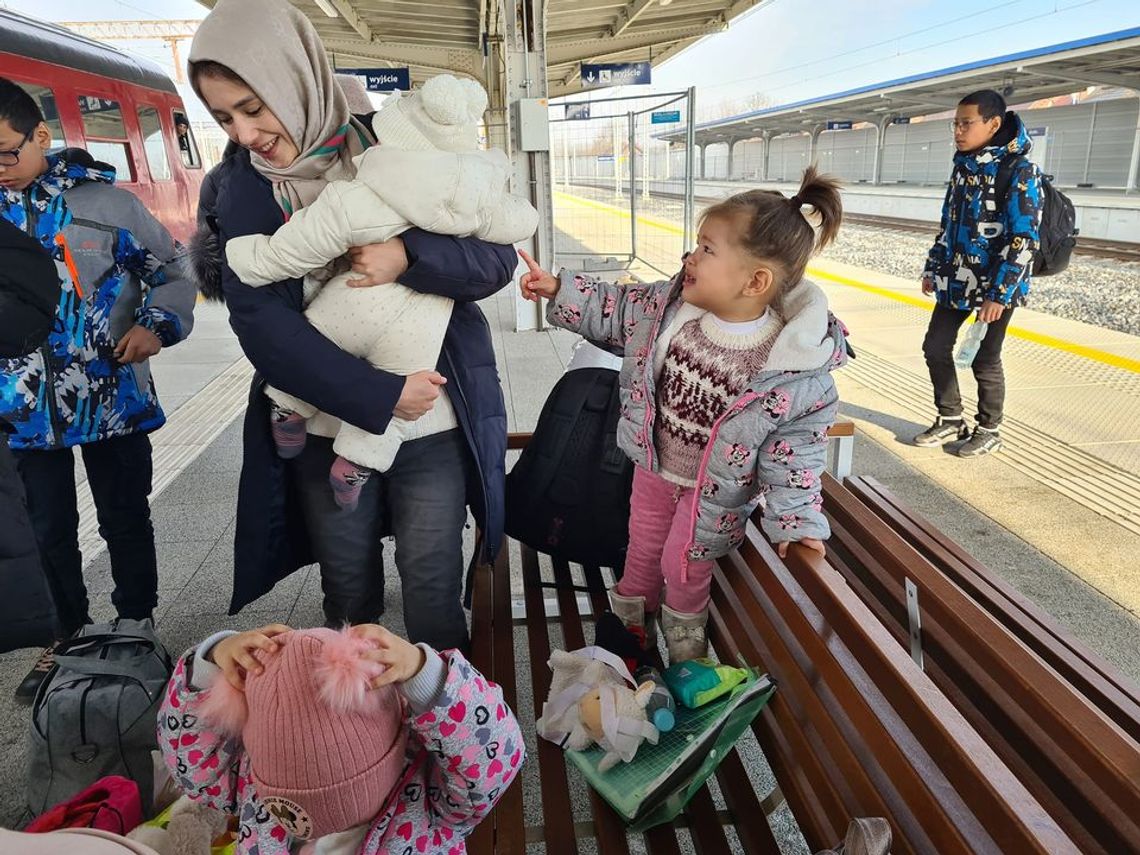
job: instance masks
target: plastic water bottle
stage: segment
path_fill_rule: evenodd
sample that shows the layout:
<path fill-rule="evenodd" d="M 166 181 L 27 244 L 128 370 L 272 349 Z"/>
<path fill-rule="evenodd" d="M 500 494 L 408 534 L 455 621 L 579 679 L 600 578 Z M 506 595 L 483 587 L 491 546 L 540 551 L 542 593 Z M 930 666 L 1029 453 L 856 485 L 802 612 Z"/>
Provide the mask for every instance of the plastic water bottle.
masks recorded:
<path fill-rule="evenodd" d="M 649 702 L 646 708 L 646 714 L 649 721 L 662 733 L 671 731 L 675 725 L 676 703 L 662 676 L 659 671 L 651 666 L 643 666 L 634 673 L 634 677 L 638 684 L 649 681 L 655 685 Z"/>
<path fill-rule="evenodd" d="M 988 330 L 988 323 L 976 320 L 969 327 L 958 349 L 955 359 L 956 366 L 963 369 L 971 367 L 977 355 Z"/>

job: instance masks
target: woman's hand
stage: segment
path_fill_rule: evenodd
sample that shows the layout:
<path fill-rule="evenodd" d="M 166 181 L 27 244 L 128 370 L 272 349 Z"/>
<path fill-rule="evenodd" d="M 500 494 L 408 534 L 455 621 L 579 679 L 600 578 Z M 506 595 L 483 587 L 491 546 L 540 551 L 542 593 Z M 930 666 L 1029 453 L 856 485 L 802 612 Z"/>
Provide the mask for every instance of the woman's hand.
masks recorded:
<path fill-rule="evenodd" d="M 441 388 L 447 381 L 445 377 L 433 370 L 424 370 L 407 376 L 402 392 L 393 411 L 396 416 L 407 421 L 414 421 L 432 409 L 441 392 Z"/>
<path fill-rule="evenodd" d="M 381 626 L 373 624 L 363 624 L 351 627 L 350 634 L 355 637 L 371 641 L 376 645 L 376 649 L 365 652 L 362 657 L 385 666 L 384 672 L 372 680 L 372 687 L 376 688 L 395 683 L 402 683 L 416 675 L 426 662 L 426 655 L 422 649 Z"/>
<path fill-rule="evenodd" d="M 542 297 L 550 299 L 557 295 L 560 289 L 560 282 L 556 277 L 541 268 L 531 256 L 523 250 L 517 250 L 520 256 L 528 266 L 529 270 L 520 280 L 520 284 L 522 295 L 525 299 L 536 302 Z"/>
<path fill-rule="evenodd" d="M 410 267 L 404 243 L 398 235 L 384 242 L 360 247 L 349 248 L 349 256 L 352 262 L 352 272 L 362 274 L 362 278 L 351 278 L 348 282 L 349 287 L 368 287 L 395 282 Z"/>
<path fill-rule="evenodd" d="M 258 650 L 271 654 L 276 652 L 280 646 L 275 637 L 291 631 L 291 627 L 281 624 L 273 624 L 225 638 L 214 646 L 206 657 L 220 668 L 226 680 L 237 689 L 244 691 L 244 682 L 247 674 L 260 674 L 264 668 L 253 653 Z"/>
<path fill-rule="evenodd" d="M 825 547 L 823 541 L 813 538 L 804 538 L 794 542 L 797 542 L 804 546 L 817 552 L 822 556 L 826 555 Z M 786 557 L 788 552 L 789 542 L 781 542 L 777 544 L 777 554 L 782 559 Z"/>

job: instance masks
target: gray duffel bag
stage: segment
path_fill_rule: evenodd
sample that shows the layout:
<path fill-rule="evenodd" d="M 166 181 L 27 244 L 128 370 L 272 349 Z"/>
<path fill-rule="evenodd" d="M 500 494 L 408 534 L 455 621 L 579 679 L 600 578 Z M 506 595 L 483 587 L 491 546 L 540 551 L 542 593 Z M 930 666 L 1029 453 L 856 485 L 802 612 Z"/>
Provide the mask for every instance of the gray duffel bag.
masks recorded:
<path fill-rule="evenodd" d="M 172 671 L 172 662 L 149 621 L 120 619 L 108 624 L 87 625 L 57 648 L 54 667 L 35 696 L 30 734 L 27 808 L 33 817 L 69 798 L 107 775 L 120 775 L 138 782 L 145 816 L 149 815 L 153 793 L 153 750 L 157 749 L 156 719 L 163 692 Z"/>

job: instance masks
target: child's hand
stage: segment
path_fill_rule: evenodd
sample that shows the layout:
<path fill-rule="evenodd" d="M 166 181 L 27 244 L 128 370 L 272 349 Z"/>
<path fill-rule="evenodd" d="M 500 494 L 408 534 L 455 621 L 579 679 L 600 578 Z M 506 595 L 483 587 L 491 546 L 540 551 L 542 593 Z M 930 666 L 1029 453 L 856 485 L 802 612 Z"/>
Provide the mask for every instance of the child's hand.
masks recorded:
<path fill-rule="evenodd" d="M 813 538 L 804 538 L 796 542 L 804 546 L 817 552 L 822 556 L 826 556 L 825 547 L 823 541 Z M 786 557 L 788 549 L 789 542 L 781 542 L 777 544 L 777 554 L 782 559 Z"/>
<path fill-rule="evenodd" d="M 373 624 L 354 625 L 350 630 L 351 635 L 374 642 L 378 648 L 362 654 L 363 658 L 385 665 L 385 671 L 372 681 L 372 687 L 377 688 L 394 683 L 402 683 L 416 675 L 424 665 L 426 656 L 423 650 L 381 626 Z"/>
<path fill-rule="evenodd" d="M 244 691 L 244 682 L 246 674 L 261 674 L 263 667 L 254 655 L 254 650 L 261 650 L 270 654 L 277 651 L 279 644 L 273 640 L 276 636 L 292 631 L 290 627 L 282 624 L 273 624 L 256 629 L 230 636 L 217 643 L 206 657 L 220 668 L 226 680 L 237 689 Z"/>
<path fill-rule="evenodd" d="M 536 302 L 540 297 L 553 298 L 560 291 L 560 282 L 556 277 L 541 268 L 531 256 L 523 250 L 517 250 L 520 256 L 528 266 L 529 270 L 520 280 L 520 284 L 522 295 L 525 299 Z"/>

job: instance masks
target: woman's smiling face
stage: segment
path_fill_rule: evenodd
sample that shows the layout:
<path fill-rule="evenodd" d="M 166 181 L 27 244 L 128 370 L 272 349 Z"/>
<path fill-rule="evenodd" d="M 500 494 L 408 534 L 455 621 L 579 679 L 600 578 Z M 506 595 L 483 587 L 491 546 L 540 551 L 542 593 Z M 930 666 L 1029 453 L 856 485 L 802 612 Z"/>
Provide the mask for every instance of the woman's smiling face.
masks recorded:
<path fill-rule="evenodd" d="M 213 75 L 203 75 L 197 84 L 202 98 L 216 120 L 232 141 L 248 149 L 276 168 L 286 168 L 296 160 L 300 153 L 292 138 L 275 115 L 247 84 Z"/>

